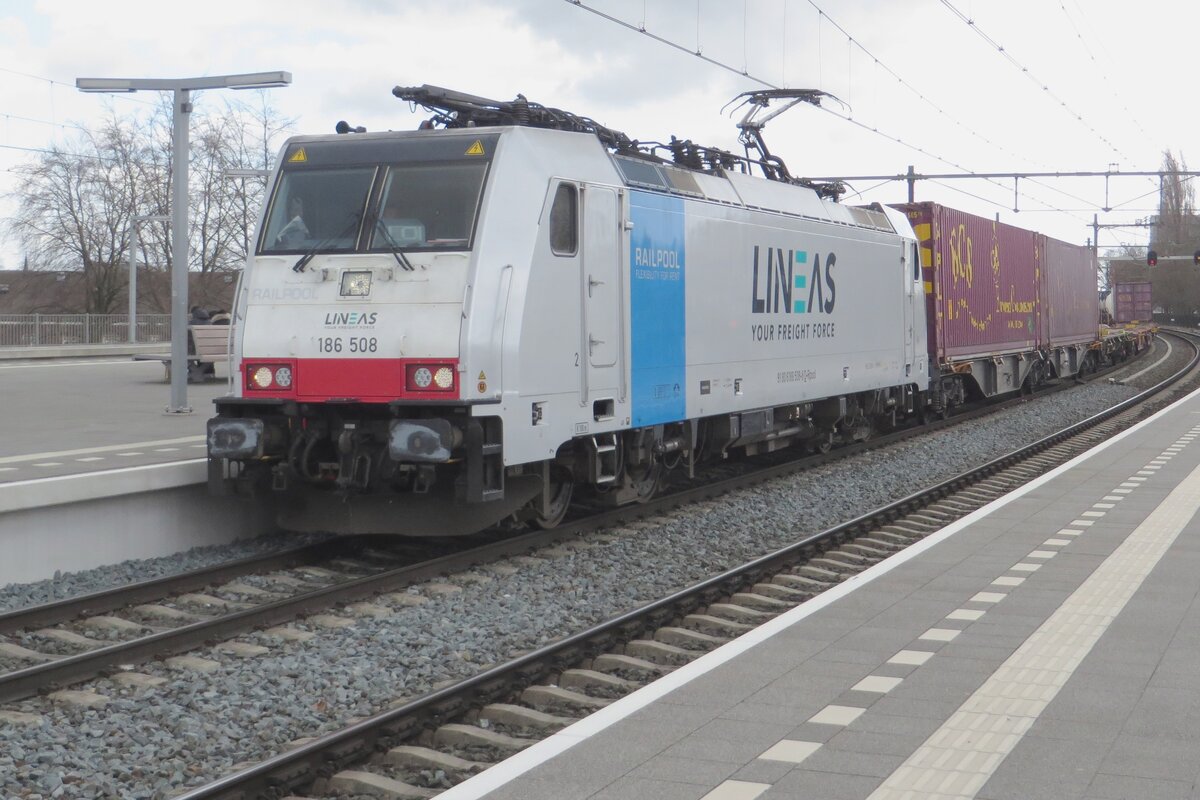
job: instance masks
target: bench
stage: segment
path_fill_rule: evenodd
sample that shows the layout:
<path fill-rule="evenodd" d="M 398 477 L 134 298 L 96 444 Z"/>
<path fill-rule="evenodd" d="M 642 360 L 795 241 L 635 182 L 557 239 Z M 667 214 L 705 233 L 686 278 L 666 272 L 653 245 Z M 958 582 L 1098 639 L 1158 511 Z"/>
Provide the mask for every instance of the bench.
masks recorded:
<path fill-rule="evenodd" d="M 211 378 L 216 378 L 216 368 L 218 364 L 227 365 L 229 361 L 229 344 L 231 325 L 189 325 L 188 330 L 188 382 L 202 382 Z M 160 355 L 140 354 L 132 356 L 134 360 L 155 360 L 163 363 L 165 372 L 165 380 L 170 381 L 171 355 Z"/>

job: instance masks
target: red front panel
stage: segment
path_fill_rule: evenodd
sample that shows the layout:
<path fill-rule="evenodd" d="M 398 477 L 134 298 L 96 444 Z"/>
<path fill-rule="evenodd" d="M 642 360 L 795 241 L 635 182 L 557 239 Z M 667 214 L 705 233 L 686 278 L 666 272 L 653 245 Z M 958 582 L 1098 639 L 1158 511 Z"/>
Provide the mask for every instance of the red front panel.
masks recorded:
<path fill-rule="evenodd" d="M 350 400 L 364 402 L 388 402 L 396 400 L 436 400 L 455 399 L 459 397 L 458 364 L 453 360 L 358 358 L 350 359 L 328 358 L 277 359 L 267 358 L 244 358 L 241 367 L 244 397 L 288 399 L 306 402 L 316 402 Z M 410 364 L 441 366 L 448 365 L 455 370 L 455 382 L 449 391 L 406 390 L 406 371 Z M 292 371 L 292 384 L 286 389 L 273 388 L 265 390 L 253 389 L 247 375 L 260 364 L 289 366 Z"/>
<path fill-rule="evenodd" d="M 929 350 L 938 363 L 1033 349 L 1042 339 L 1040 303 L 1040 260 L 1035 233 L 932 203 L 915 203 L 894 206 L 908 216 L 920 243 L 927 298 Z"/>
<path fill-rule="evenodd" d="M 1098 336 L 1099 306 L 1096 264 L 1089 248 L 1038 235 L 1042 260 L 1044 330 L 1050 346 L 1059 346 L 1094 341 Z"/>

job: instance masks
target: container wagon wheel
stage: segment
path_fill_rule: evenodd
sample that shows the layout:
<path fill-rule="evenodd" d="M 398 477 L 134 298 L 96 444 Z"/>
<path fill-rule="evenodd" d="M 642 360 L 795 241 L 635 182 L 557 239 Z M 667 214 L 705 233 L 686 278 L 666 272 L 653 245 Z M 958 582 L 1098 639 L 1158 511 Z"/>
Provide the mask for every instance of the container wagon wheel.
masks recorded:
<path fill-rule="evenodd" d="M 554 467 L 551 473 L 550 497 L 546 505 L 547 513 L 543 514 L 542 504 L 538 498 L 533 501 L 534 515 L 532 522 L 535 526 L 542 529 L 551 529 L 557 527 L 565 517 L 570 505 L 573 494 L 574 482 L 572 474 L 569 470 L 559 467 Z"/>

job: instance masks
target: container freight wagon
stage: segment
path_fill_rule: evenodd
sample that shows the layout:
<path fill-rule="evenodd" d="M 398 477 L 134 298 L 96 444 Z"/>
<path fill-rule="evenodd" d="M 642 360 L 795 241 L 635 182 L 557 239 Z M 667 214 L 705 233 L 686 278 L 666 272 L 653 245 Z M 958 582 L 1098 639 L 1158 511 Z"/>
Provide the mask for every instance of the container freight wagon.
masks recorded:
<path fill-rule="evenodd" d="M 1095 260 L 1089 248 L 1073 245 L 1038 234 L 1041 264 L 1044 347 L 1060 347 L 1065 345 L 1094 342 L 1097 338 L 1099 311 L 1097 268 Z"/>
<path fill-rule="evenodd" d="M 1152 284 L 1148 282 L 1119 283 L 1114 286 L 1114 323 L 1145 322 L 1152 319 Z"/>
<path fill-rule="evenodd" d="M 907 216 L 919 240 L 926 299 L 929 354 L 935 374 L 941 373 L 940 386 L 933 388 L 936 409 L 946 411 L 972 397 L 990 397 L 1034 388 L 1050 378 L 1076 375 L 1096 337 L 1098 318 L 1094 270 L 1072 246 L 1026 230 L 929 202 L 895 205 Z M 1047 281 L 1042 264 L 1047 258 L 1056 274 Z"/>

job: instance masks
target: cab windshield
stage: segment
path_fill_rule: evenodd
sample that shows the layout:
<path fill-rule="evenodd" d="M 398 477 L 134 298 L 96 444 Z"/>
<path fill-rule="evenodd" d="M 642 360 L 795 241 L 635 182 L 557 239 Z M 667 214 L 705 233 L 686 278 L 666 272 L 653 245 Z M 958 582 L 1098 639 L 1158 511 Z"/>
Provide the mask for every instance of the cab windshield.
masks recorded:
<path fill-rule="evenodd" d="M 264 253 L 304 253 L 316 247 L 323 251 L 352 251 L 356 248 L 366 205 L 377 170 L 374 166 L 348 168 L 283 171 L 276 189 L 260 249 Z"/>
<path fill-rule="evenodd" d="M 449 164 L 405 164 L 389 166 L 383 181 L 377 224 L 372 228 L 369 249 L 414 248 L 468 249 L 486 167 L 484 163 L 453 163 Z"/>
<path fill-rule="evenodd" d="M 278 180 L 258 252 L 272 254 L 335 252 L 434 250 L 467 250 L 470 245 L 488 163 L 421 162 L 333 168 L 285 168 Z"/>

